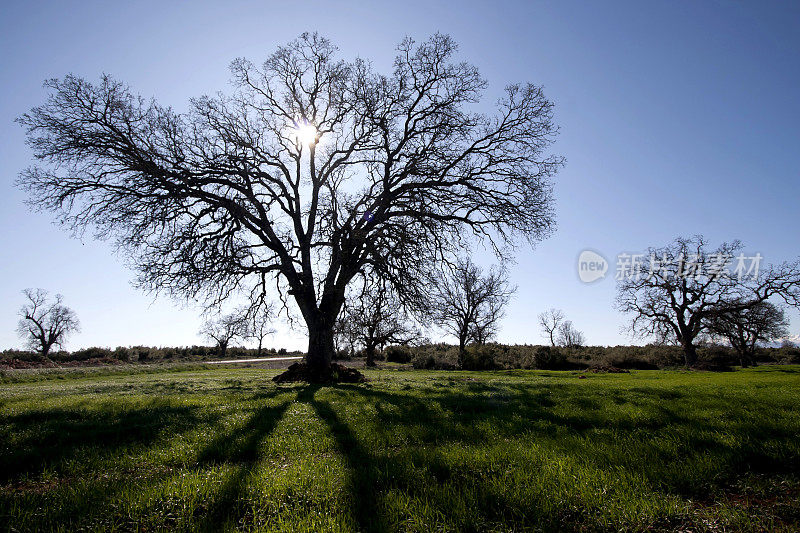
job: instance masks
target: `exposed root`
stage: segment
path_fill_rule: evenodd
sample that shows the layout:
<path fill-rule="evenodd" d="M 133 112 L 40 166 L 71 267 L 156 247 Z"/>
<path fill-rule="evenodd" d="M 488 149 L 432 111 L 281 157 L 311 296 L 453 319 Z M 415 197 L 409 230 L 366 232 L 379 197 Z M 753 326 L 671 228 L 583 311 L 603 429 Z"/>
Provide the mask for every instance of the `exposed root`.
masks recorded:
<path fill-rule="evenodd" d="M 333 363 L 327 368 L 318 369 L 310 367 L 304 362 L 298 362 L 289 366 L 286 371 L 274 377 L 272 380 L 278 383 L 299 382 L 314 383 L 358 383 L 366 381 L 366 377 L 356 369 L 347 367 L 337 363 Z"/>

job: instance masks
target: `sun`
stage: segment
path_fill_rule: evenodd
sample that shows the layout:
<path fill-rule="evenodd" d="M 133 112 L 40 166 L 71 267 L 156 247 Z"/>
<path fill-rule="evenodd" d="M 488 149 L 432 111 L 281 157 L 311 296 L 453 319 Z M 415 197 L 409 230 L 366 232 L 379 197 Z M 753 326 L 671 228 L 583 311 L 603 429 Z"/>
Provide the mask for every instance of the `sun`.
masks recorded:
<path fill-rule="evenodd" d="M 318 130 L 313 124 L 307 123 L 300 123 L 295 129 L 295 134 L 297 142 L 307 145 L 312 146 L 318 142 Z"/>

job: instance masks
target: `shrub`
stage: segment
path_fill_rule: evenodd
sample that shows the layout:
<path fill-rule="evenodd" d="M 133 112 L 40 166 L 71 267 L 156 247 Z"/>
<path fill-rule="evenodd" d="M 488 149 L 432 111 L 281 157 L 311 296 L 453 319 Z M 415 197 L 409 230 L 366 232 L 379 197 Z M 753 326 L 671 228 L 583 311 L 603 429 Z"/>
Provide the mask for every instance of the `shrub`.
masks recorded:
<path fill-rule="evenodd" d="M 415 358 L 412 362 L 413 367 L 416 369 L 439 370 L 454 370 L 458 367 L 456 365 L 447 361 L 436 359 L 433 355 L 429 354 L 427 355 L 422 355 Z"/>
<path fill-rule="evenodd" d="M 565 368 L 567 365 L 567 361 L 566 357 L 559 348 L 546 346 L 539 346 L 534 353 L 534 367 L 538 369 L 556 370 Z"/>
<path fill-rule="evenodd" d="M 442 343 L 417 347 L 414 351 L 414 355 L 411 362 L 413 367 L 417 369 L 436 369 L 443 370 L 454 369 L 458 366 L 454 363 L 457 361 L 458 348 Z"/>
<path fill-rule="evenodd" d="M 434 356 L 430 354 L 417 354 L 412 360 L 412 364 L 413 368 L 417 369 L 421 369 L 428 370 L 435 368 L 436 364 L 436 360 Z"/>
<path fill-rule="evenodd" d="M 341 349 L 334 352 L 334 359 L 337 360 L 350 360 L 351 358 L 351 354 L 349 349 Z"/>
<path fill-rule="evenodd" d="M 616 346 L 618 347 L 608 348 L 602 353 L 590 359 L 595 366 L 605 366 L 622 369 L 633 369 L 646 370 L 657 369 L 660 367 L 652 360 L 656 358 L 648 347 L 634 347 Z M 660 358 L 665 361 L 666 359 Z"/>
<path fill-rule="evenodd" d="M 765 360 L 769 362 L 776 362 L 782 364 L 800 364 L 800 348 L 793 346 L 782 346 L 778 348 L 768 348 L 764 350 L 759 350 L 759 353 L 765 353 L 766 355 L 758 358 L 759 362 Z"/>
<path fill-rule="evenodd" d="M 393 346 L 389 346 L 384 350 L 387 361 L 397 363 L 406 364 L 411 362 L 413 354 L 410 347 L 406 345 L 397 345 Z"/>
<path fill-rule="evenodd" d="M 738 364 L 738 360 L 735 357 L 732 350 L 728 348 L 720 346 L 713 345 L 711 346 L 702 348 L 698 350 L 698 361 L 693 367 L 698 370 L 719 371 L 731 371 L 733 365 Z"/>
<path fill-rule="evenodd" d="M 41 355 L 35 352 L 27 350 L 22 350 L 8 349 L 0 353 L 0 360 L 5 361 L 17 360 L 24 361 L 43 361 L 44 359 Z"/>
<path fill-rule="evenodd" d="M 112 354 L 111 350 L 105 348 L 91 347 L 85 349 L 77 350 L 71 353 L 66 353 L 63 355 L 59 354 L 58 361 L 85 361 L 89 359 L 94 359 L 111 358 Z"/>
<path fill-rule="evenodd" d="M 468 347 L 463 359 L 463 369 L 468 370 L 493 370 L 498 368 L 495 357 L 497 351 L 495 345 L 482 345 L 480 346 L 472 346 Z"/>
<path fill-rule="evenodd" d="M 130 352 L 127 348 L 123 347 L 117 347 L 112 353 L 112 357 L 120 361 L 126 362 L 130 362 Z"/>
<path fill-rule="evenodd" d="M 131 347 L 131 353 L 136 355 L 136 361 L 141 362 L 147 362 L 152 360 L 151 353 L 150 349 L 146 347 L 142 346 Z"/>

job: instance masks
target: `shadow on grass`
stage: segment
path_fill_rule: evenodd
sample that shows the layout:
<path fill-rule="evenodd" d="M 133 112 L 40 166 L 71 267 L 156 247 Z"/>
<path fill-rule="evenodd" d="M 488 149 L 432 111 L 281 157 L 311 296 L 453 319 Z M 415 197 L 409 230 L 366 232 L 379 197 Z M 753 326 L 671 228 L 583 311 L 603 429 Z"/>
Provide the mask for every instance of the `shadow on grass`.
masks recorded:
<path fill-rule="evenodd" d="M 195 531 L 220 531 L 225 523 L 235 524 L 248 512 L 248 506 L 243 497 L 246 493 L 250 476 L 260 459 L 260 450 L 264 441 L 275 429 L 292 399 L 288 399 L 278 404 L 255 407 L 245 423 L 220 433 L 198 452 L 195 471 L 201 471 L 216 467 L 228 467 L 220 483 L 207 498 L 196 500 L 191 511 L 191 529 Z M 161 509 L 156 508 L 140 513 L 144 519 L 153 519 L 153 523 L 133 523 L 136 530 L 162 530 L 175 528 L 180 513 L 173 513 L 169 507 Z M 157 475 L 148 480 L 148 484 L 139 486 L 145 492 L 161 483 L 170 483 L 169 476 Z M 95 505 L 106 506 L 114 500 L 114 492 L 107 492 Z M 97 518 L 96 513 L 80 524 L 87 529 L 94 528 L 98 524 L 91 522 Z M 156 501 L 150 502 L 157 506 L 163 503 L 169 504 L 169 499 L 165 502 Z M 115 529 L 119 524 L 110 524 L 109 529 Z M 184 470 L 177 475 L 186 475 Z M 99 519 L 103 520 L 102 512 Z"/>
<path fill-rule="evenodd" d="M 791 367 L 789 368 L 778 365 L 769 365 L 768 367 L 770 372 L 777 372 L 791 374 L 800 374 L 800 368 L 796 367 Z M 756 367 L 757 368 L 764 368 L 764 366 Z"/>
<path fill-rule="evenodd" d="M 13 454 L 4 454 L 0 466 L 5 481 L 19 474 L 36 475 L 43 468 L 58 469 L 59 462 L 82 454 L 90 454 L 105 464 L 119 453 L 144 457 L 152 447 L 202 426 L 208 426 L 208 431 L 216 436 L 196 454 L 196 471 L 219 467 L 225 468 L 221 484 L 215 487 L 210 497 L 198 502 L 193 510 L 192 529 L 214 531 L 227 521 L 236 521 L 248 511 L 242 496 L 246 490 L 249 476 L 259 460 L 261 446 L 268 435 L 272 433 L 292 400 L 292 396 L 277 404 L 255 406 L 244 423 L 223 431 L 219 430 L 220 414 L 207 412 L 205 407 L 155 406 L 123 410 L 52 409 L 30 412 L 5 418 L 12 429 L 26 434 Z M 70 486 L 74 480 L 66 479 L 64 487 L 54 487 L 57 493 L 18 493 L 19 497 L 42 506 L 52 497 L 65 498 L 70 504 L 57 506 L 48 512 L 30 517 L 38 530 L 63 529 L 114 529 L 132 527 L 139 529 L 142 524 L 129 522 L 130 516 L 119 516 L 115 500 L 135 482 L 138 491 L 145 492 L 161 485 L 168 486 L 175 473 L 169 465 L 149 470 L 153 465 L 142 465 L 146 470 L 136 473 L 125 470 L 114 471 L 115 467 L 112 462 L 108 466 L 110 476 L 91 476 L 75 493 Z M 169 528 L 179 516 L 167 507 L 159 511 L 158 506 L 169 502 L 149 501 L 149 505 L 155 505 L 153 512 L 140 515 L 144 519 L 153 518 L 167 522 L 152 524 L 154 529 Z M 3 505 L 10 505 L 14 495 L 10 493 L 0 499 Z M 178 475 L 183 475 L 186 467 L 181 467 Z M 259 396 L 266 399 L 274 394 Z"/>
<path fill-rule="evenodd" d="M 545 530 L 576 529 L 582 523 L 592 525 L 592 514 L 602 511 L 579 506 L 580 496 L 550 508 L 518 494 L 543 498 L 523 485 L 533 476 L 503 476 L 537 467 L 509 454 L 496 453 L 496 463 L 483 462 L 482 446 L 496 450 L 506 443 L 536 446 L 530 457 L 559 458 L 590 475 L 599 470 L 631 474 L 643 493 L 688 496 L 719 487 L 744 472 L 798 471 L 798 448 L 792 444 L 797 424 L 786 423 L 786 409 L 774 420 L 769 415 L 769 401 L 748 406 L 735 403 L 737 397 L 698 390 L 636 387 L 628 389 L 599 389 L 570 384 L 529 384 L 465 382 L 449 388 L 431 386 L 400 388 L 367 385 L 309 386 L 258 392 L 241 400 L 258 402 L 245 406 L 234 426 L 222 427 L 216 414 L 183 406 L 153 406 L 140 409 L 61 409 L 34 411 L 5 418 L 7 425 L 22 436 L 14 439 L 29 450 L 15 450 L 17 461 L 28 473 L 85 449 L 100 449 L 103 459 L 131 444 L 139 454 L 165 437 L 174 438 L 200 424 L 207 425 L 210 439 L 183 470 L 214 474 L 216 484 L 187 511 L 174 511 L 181 498 L 156 499 L 131 515 L 155 521 L 134 525 L 143 531 L 179 527 L 177 516 L 191 515 L 191 528 L 212 531 L 247 523 L 250 510 L 247 493 L 266 438 L 274 431 L 293 400 L 307 404 L 330 429 L 336 449 L 346 462 L 353 522 L 363 531 L 414 530 L 440 518 L 450 530 L 525 529 L 534 525 Z M 93 479 L 75 507 L 62 506 L 48 517 L 37 518 L 40 530 L 80 526 L 86 529 L 119 527 L 113 500 L 127 481 L 124 475 L 111 488 Z M 150 471 L 141 481 L 142 492 L 158 487 L 173 490 L 175 473 Z M 691 472 L 707 459 L 721 474 L 701 486 L 694 483 L 703 477 Z M 4 453 L 0 463 L 3 474 L 14 464 Z M 520 487 L 506 488 L 515 480 L 525 480 Z M 424 511 L 430 514 L 415 522 Z"/>
<path fill-rule="evenodd" d="M 469 383 L 450 390 L 431 387 L 396 391 L 361 385 L 340 385 L 326 389 L 327 402 L 314 397 L 319 388 L 308 387 L 297 398 L 312 405 L 320 417 L 331 427 L 338 448 L 350 466 L 355 518 L 364 530 L 386 530 L 385 518 L 376 515 L 377 502 L 391 487 L 414 493 L 416 483 L 442 483 L 457 475 L 456 488 L 472 491 L 471 502 L 479 507 L 483 517 L 491 518 L 501 508 L 527 522 L 559 523 L 559 517 L 542 515 L 535 509 L 515 508 L 498 492 L 467 476 L 461 465 L 441 461 L 436 449 L 443 445 L 481 446 L 521 437 L 549 450 L 555 456 L 568 456 L 594 470 L 623 471 L 648 482 L 640 489 L 654 493 L 671 493 L 683 498 L 706 496 L 747 474 L 800 474 L 797 446 L 785 446 L 795 439 L 795 427 L 769 415 L 769 405 L 742 406 L 719 394 L 643 388 L 599 392 L 576 385 L 550 385 L 546 388 L 530 385 Z M 338 406 L 363 404 L 371 405 L 375 413 L 357 426 L 349 425 Z M 391 450 L 393 440 L 405 443 L 402 451 Z M 407 472 L 414 469 L 424 472 L 422 481 Z M 447 502 L 441 501 L 439 511 L 448 514 Z"/>
<path fill-rule="evenodd" d="M 378 509 L 376 495 L 379 490 L 375 479 L 372 475 L 374 463 L 376 459 L 368 450 L 364 448 L 349 427 L 338 415 L 328 402 L 317 400 L 314 396 L 321 387 L 318 385 L 309 385 L 298 392 L 297 401 L 309 404 L 320 418 L 328 425 L 335 440 L 337 451 L 346 459 L 349 475 L 348 482 L 352 497 L 352 514 L 361 531 L 386 531 L 388 527 L 381 515 L 377 513 Z"/>
<path fill-rule="evenodd" d="M 460 531 L 482 531 L 491 522 L 509 524 L 509 516 L 515 527 L 527 523 L 545 524 L 551 529 L 558 528 L 560 517 L 548 514 L 529 504 L 512 501 L 495 486 L 480 482 L 478 477 L 469 472 L 456 472 L 435 447 L 422 446 L 388 449 L 381 447 L 372 450 L 360 440 L 354 427 L 349 424 L 331 402 L 316 398 L 320 387 L 315 385 L 304 388 L 298 395 L 298 401 L 309 404 L 322 421 L 327 424 L 334 438 L 336 449 L 346 461 L 353 518 L 360 531 L 392 531 L 406 526 L 391 522 L 385 511 L 382 501 L 389 491 L 395 490 L 413 499 L 422 497 L 423 505 L 441 517 L 454 516 L 448 527 Z M 391 418 L 386 420 L 386 426 L 396 424 L 407 427 L 419 415 L 421 402 L 414 398 L 376 391 L 355 385 L 340 385 L 328 388 L 334 392 L 363 393 L 364 397 L 381 398 L 394 405 L 410 407 L 409 418 Z M 427 492 L 431 484 L 441 484 L 449 482 L 467 489 L 474 507 L 470 512 L 481 516 L 483 523 L 469 521 L 469 516 L 459 515 L 452 507 L 452 495 Z M 447 424 L 430 428 L 448 441 L 459 437 L 447 430 Z M 424 418 L 419 422 L 427 425 L 438 419 Z M 422 525 L 406 525 L 412 530 Z M 417 515 L 406 518 L 421 519 Z"/>
<path fill-rule="evenodd" d="M 194 510 L 194 515 L 197 519 L 196 529 L 204 531 L 218 531 L 222 523 L 229 522 L 234 524 L 247 513 L 247 506 L 242 497 L 247 489 L 248 479 L 261 457 L 260 453 L 263 442 L 274 431 L 292 400 L 290 399 L 274 406 L 264 406 L 256 409 L 244 426 L 235 428 L 229 433 L 217 436 L 198 455 L 199 465 L 220 464 L 229 464 L 233 466 L 233 470 L 226 478 L 212 497 Z"/>
<path fill-rule="evenodd" d="M 117 449 L 133 445 L 147 446 L 160 437 L 167 431 L 171 434 L 187 431 L 199 423 L 214 423 L 214 417 L 207 414 L 200 415 L 198 408 L 187 406 L 156 405 L 121 410 L 113 409 L 93 409 L 69 408 L 37 410 L 7 417 L 3 421 L 8 425 L 5 440 L 13 440 L 14 446 L 0 457 L 0 480 L 6 481 L 24 472 L 34 474 L 46 467 L 57 468 L 60 461 L 74 457 L 90 448 L 98 450 L 103 454 L 113 454 Z"/>

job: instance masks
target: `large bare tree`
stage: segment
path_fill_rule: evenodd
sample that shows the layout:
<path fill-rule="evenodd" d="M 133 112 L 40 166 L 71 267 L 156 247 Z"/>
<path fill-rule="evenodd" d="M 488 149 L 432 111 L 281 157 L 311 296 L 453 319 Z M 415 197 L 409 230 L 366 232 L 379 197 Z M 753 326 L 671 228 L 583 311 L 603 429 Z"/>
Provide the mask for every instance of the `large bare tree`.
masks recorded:
<path fill-rule="evenodd" d="M 40 164 L 22 172 L 18 180 L 33 206 L 55 212 L 59 220 L 79 233 L 91 226 L 100 238 L 111 238 L 130 255 L 142 287 L 181 296 L 204 297 L 211 306 L 239 291 L 260 290 L 273 281 L 288 315 L 292 299 L 309 332 L 307 363 L 320 380 L 330 376 L 334 326 L 351 279 L 367 267 L 391 283 L 404 301 L 418 295 L 420 280 L 474 237 L 487 240 L 501 257 L 519 237 L 532 242 L 545 236 L 552 228 L 551 178 L 563 161 L 548 152 L 557 130 L 552 119 L 552 105 L 537 85 L 508 85 L 493 114 L 480 114 L 478 105 L 487 84 L 473 65 L 453 60 L 457 45 L 447 36 L 438 34 L 419 44 L 408 38 L 399 45 L 393 69 L 388 75 L 374 72 L 367 61 L 338 61 L 334 45 L 316 34 L 307 34 L 280 48 L 258 67 L 242 58 L 232 62 L 234 93 L 195 98 L 184 114 L 139 96 L 107 75 L 96 85 L 72 75 L 45 82 L 51 93 L 46 103 L 17 119 L 28 131 L 28 142 Z"/>
<path fill-rule="evenodd" d="M 800 262 L 788 262 L 775 266 L 759 266 L 756 270 L 742 253 L 743 245 L 738 241 L 723 244 L 710 251 L 702 235 L 690 238 L 678 238 L 665 247 L 648 249 L 636 263 L 628 261 L 629 268 L 618 281 L 617 308 L 631 316 L 630 328 L 634 334 L 664 340 L 672 338 L 683 348 L 686 366 L 693 366 L 697 360 L 696 341 L 701 334 L 709 332 L 712 321 L 723 315 L 750 309 L 774 297 L 794 306 L 800 305 Z M 747 271 L 737 271 L 742 264 Z"/>
<path fill-rule="evenodd" d="M 24 289 L 23 293 L 27 300 L 19 312 L 20 318 L 17 329 L 18 334 L 25 339 L 29 348 L 38 352 L 47 359 L 54 346 L 63 347 L 67 337 L 71 334 L 80 330 L 80 325 L 76 313 L 71 309 L 63 305 L 63 296 L 57 293 L 51 300 L 47 290 L 41 289 Z"/>
<path fill-rule="evenodd" d="M 496 334 L 499 323 L 504 315 L 505 307 L 516 288 L 509 286 L 505 272 L 494 267 L 485 274 L 481 268 L 467 258 L 460 260 L 440 274 L 431 286 L 424 310 L 434 323 L 458 339 L 459 343 L 458 366 L 462 368 L 466 345 L 471 342 L 481 344 Z"/>

